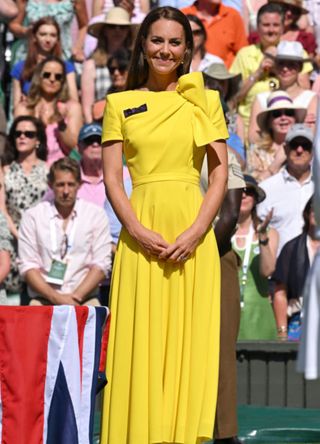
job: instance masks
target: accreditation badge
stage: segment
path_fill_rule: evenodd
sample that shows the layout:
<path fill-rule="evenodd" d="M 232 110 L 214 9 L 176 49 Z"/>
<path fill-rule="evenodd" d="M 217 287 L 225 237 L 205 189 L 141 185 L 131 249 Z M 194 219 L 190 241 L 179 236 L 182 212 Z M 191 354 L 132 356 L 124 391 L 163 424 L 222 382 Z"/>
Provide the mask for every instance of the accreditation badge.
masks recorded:
<path fill-rule="evenodd" d="M 53 259 L 52 262 L 50 270 L 48 274 L 45 278 L 46 282 L 52 284 L 62 286 L 64 282 L 64 279 L 67 268 L 67 263 Z"/>

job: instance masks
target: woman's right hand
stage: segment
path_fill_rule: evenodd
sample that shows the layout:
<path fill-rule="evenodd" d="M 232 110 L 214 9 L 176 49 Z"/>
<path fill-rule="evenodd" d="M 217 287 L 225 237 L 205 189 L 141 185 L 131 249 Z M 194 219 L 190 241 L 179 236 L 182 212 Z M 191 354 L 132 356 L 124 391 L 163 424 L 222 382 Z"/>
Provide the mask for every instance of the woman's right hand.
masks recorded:
<path fill-rule="evenodd" d="M 134 237 L 143 250 L 149 255 L 158 257 L 159 255 L 169 247 L 169 243 L 163 239 L 163 238 L 160 234 L 149 229 L 141 225 L 137 233 Z"/>

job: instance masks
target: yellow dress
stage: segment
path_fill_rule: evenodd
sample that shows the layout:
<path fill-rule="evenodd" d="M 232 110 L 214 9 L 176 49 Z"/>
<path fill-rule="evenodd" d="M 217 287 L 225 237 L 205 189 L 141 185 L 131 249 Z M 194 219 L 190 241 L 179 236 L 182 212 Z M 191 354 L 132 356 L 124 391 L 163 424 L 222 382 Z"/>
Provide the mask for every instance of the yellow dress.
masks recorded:
<path fill-rule="evenodd" d="M 101 444 L 135 444 L 168 443 L 194 444 L 204 442 L 212 437 L 214 423 L 218 376 L 220 291 L 220 263 L 213 230 L 209 228 L 192 256 L 184 263 L 174 264 L 156 260 L 147 256 L 123 228 L 121 233 L 114 264 L 111 295 L 111 321 L 106 371 L 109 382 L 104 394 Z M 207 143 L 228 137 L 218 93 L 204 90 L 201 73 L 194 73 L 181 76 L 175 91 L 154 92 L 134 90 L 109 95 L 103 125 L 102 141 L 123 140 L 124 151 L 133 184 L 133 190 L 130 200 L 137 217 L 143 225 L 159 233 L 170 243 L 193 223 L 198 213 L 202 200 L 199 184 L 200 171 Z"/>

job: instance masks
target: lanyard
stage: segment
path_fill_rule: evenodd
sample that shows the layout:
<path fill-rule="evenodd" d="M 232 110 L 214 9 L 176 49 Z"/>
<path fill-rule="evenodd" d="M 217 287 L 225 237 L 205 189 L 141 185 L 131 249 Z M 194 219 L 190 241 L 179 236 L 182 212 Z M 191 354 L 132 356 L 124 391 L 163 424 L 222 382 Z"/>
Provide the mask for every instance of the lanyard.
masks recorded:
<path fill-rule="evenodd" d="M 249 231 L 246 237 L 245 251 L 244 258 L 242 264 L 242 274 L 240 286 L 240 303 L 242 309 L 244 306 L 244 293 L 247 282 L 248 270 L 249 263 L 251 250 L 253 239 L 254 233 L 254 229 L 252 225 L 251 225 L 249 229 Z"/>
<path fill-rule="evenodd" d="M 50 221 L 50 232 L 51 244 L 53 255 L 53 256 L 66 261 L 67 258 L 70 254 L 74 242 L 76 227 L 77 220 L 73 219 L 71 224 L 72 226 L 70 230 L 69 231 L 71 221 L 68 222 L 67 228 L 65 233 L 67 237 L 67 240 L 66 253 L 63 258 L 59 255 L 59 251 L 57 239 L 57 229 L 55 221 L 55 217 L 52 217 Z"/>

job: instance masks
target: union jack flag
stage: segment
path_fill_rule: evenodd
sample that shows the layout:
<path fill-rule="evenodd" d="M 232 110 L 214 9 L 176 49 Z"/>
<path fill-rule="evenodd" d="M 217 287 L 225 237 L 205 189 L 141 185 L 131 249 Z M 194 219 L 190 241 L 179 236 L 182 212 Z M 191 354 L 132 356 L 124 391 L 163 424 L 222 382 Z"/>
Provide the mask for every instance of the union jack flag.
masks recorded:
<path fill-rule="evenodd" d="M 93 417 L 99 370 L 101 347 L 105 350 L 108 332 L 108 309 L 104 307 L 71 306 L 21 307 L 7 307 L 1 306 L 0 312 L 0 444 L 91 444 L 93 440 Z M 105 353 L 102 353 L 101 361 L 105 361 Z"/>

